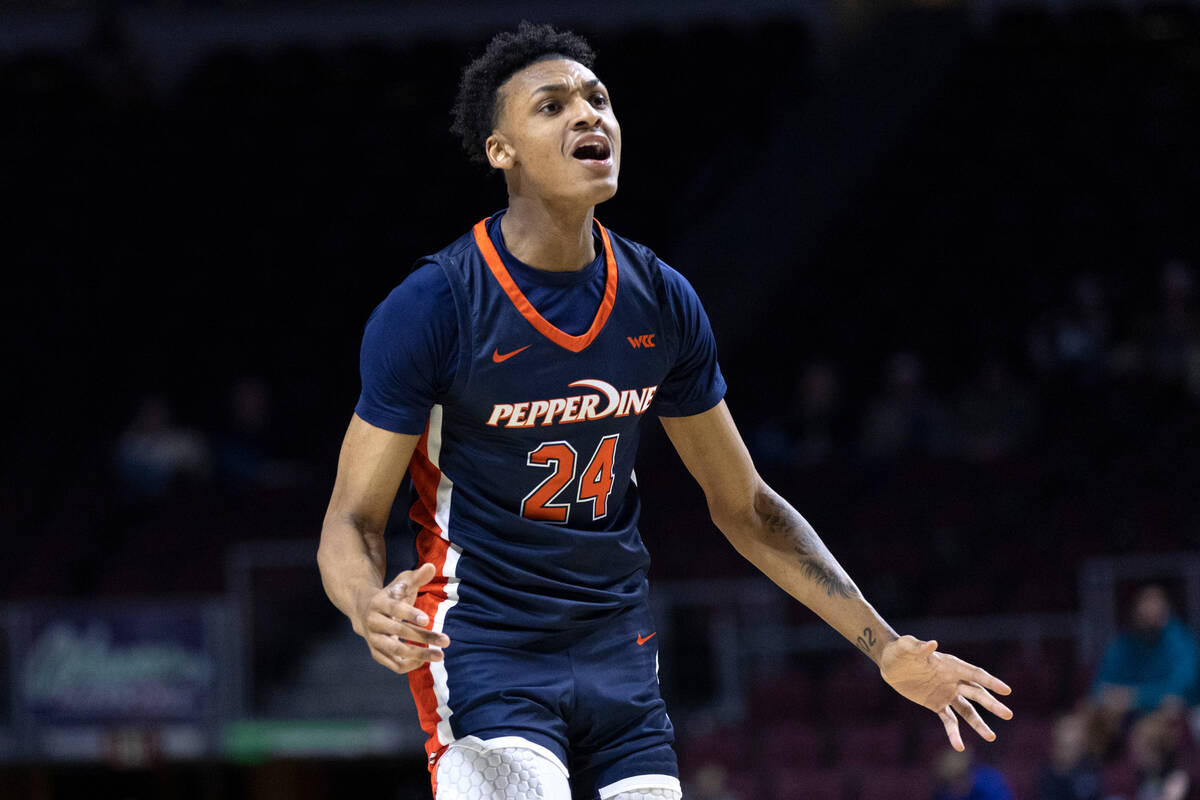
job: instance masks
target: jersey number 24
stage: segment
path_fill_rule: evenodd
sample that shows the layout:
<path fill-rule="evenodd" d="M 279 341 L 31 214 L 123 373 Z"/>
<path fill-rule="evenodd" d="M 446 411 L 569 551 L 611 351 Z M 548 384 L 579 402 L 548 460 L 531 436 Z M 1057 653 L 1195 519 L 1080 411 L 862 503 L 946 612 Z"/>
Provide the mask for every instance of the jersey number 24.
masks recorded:
<path fill-rule="evenodd" d="M 577 485 L 574 501 L 579 503 L 590 502 L 593 521 L 606 517 L 608 500 L 613 485 L 615 454 L 619 434 L 612 434 L 602 438 L 587 465 L 575 482 L 578 453 L 571 444 L 565 441 L 544 442 L 527 454 L 527 465 L 553 471 L 522 500 L 521 515 L 529 519 L 558 524 L 567 524 L 573 501 L 559 498 L 574 481 Z"/>

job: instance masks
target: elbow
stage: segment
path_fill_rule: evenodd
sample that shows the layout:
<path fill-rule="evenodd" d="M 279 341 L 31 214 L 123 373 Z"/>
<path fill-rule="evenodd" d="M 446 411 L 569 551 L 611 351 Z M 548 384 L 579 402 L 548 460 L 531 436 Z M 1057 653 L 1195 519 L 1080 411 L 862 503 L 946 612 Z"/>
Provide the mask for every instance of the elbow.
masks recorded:
<path fill-rule="evenodd" d="M 331 556 L 329 546 L 325 538 L 322 537 L 317 549 L 316 558 L 318 569 L 323 578 L 327 573 Z"/>
<path fill-rule="evenodd" d="M 757 538 L 756 534 L 761 530 L 763 520 L 760 511 L 762 507 L 760 498 L 764 490 L 770 492 L 762 482 L 752 490 L 732 496 L 709 497 L 708 502 L 711 519 L 738 551 L 745 554 L 747 547 Z"/>
<path fill-rule="evenodd" d="M 759 478 L 747 491 L 729 497 L 718 499 L 709 498 L 709 512 L 715 524 L 739 553 L 746 554 L 758 544 L 771 537 L 769 532 L 790 526 L 791 522 L 781 510 L 787 505 Z"/>

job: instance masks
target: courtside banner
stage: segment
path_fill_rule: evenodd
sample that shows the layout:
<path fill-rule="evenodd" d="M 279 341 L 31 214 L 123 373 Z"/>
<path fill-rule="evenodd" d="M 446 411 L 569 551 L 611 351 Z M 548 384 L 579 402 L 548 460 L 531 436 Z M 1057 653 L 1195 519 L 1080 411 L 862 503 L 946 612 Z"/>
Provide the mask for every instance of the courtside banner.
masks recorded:
<path fill-rule="evenodd" d="M 172 603 L 39 605 L 23 607 L 10 616 L 10 656 L 14 722 L 34 727 L 79 723 L 129 723 L 204 722 L 221 715 L 228 692 L 228 614 L 220 602 Z"/>

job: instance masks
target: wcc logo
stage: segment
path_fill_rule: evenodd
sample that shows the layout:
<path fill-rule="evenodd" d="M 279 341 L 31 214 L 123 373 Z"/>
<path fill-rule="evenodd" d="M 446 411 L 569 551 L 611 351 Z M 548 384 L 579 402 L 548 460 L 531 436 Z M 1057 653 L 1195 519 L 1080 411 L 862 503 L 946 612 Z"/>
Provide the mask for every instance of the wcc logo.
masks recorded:
<path fill-rule="evenodd" d="M 655 348 L 654 338 L 656 334 L 652 333 L 647 333 L 636 337 L 632 336 L 626 337 L 632 347 L 636 349 L 641 348 Z"/>

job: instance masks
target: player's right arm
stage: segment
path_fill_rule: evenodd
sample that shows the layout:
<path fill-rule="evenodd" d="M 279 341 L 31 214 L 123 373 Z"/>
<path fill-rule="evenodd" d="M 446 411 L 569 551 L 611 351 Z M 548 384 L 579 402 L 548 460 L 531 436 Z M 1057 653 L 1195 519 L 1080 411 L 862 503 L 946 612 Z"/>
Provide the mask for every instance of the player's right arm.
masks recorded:
<path fill-rule="evenodd" d="M 356 632 L 364 637 L 376 661 L 398 673 L 408 672 L 431 660 L 439 660 L 448 637 L 428 631 L 429 622 L 415 606 L 418 590 L 434 577 L 435 568 L 428 564 L 402 572 L 385 586 L 386 557 L 383 533 L 398 489 L 441 389 L 451 383 L 456 356 L 457 324 L 453 296 L 445 274 L 435 263 L 424 263 L 403 280 L 372 313 L 365 326 L 360 356 L 362 391 L 342 445 L 335 484 L 323 524 L 318 559 L 324 587 L 332 602 L 350 619 Z"/>
<path fill-rule="evenodd" d="M 427 630 L 429 619 L 414 606 L 418 589 L 433 578 L 435 570 L 431 563 L 402 572 L 385 587 L 386 560 L 384 533 L 394 499 L 420 436 L 394 433 L 372 425 L 355 414 L 350 422 L 341 449 L 334 488 L 323 523 L 318 554 L 318 563 L 324 588 L 331 601 L 350 619 L 355 631 L 366 640 L 375 661 L 401 674 L 443 657 L 440 648 L 450 644 L 447 636 Z"/>

